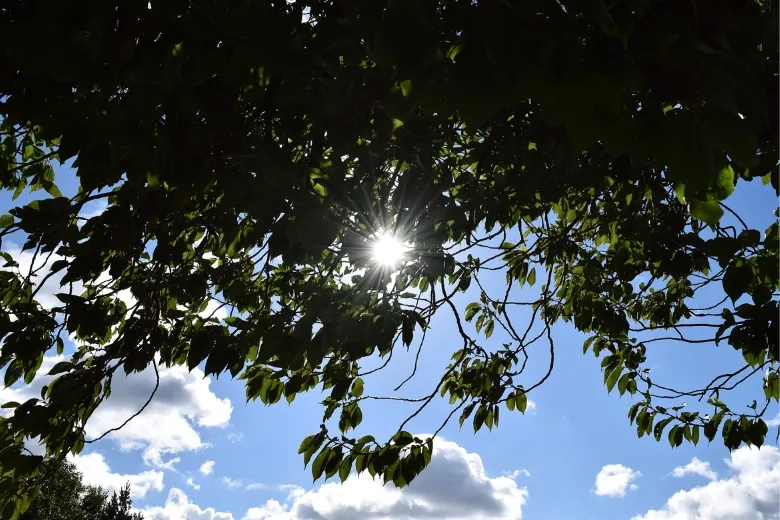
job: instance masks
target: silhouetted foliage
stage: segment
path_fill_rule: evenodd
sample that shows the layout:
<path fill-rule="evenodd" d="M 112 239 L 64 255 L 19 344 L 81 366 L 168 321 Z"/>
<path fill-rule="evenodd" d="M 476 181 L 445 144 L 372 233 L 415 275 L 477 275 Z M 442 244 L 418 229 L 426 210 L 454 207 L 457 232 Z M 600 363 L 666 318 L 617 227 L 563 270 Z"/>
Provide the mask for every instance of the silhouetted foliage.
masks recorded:
<path fill-rule="evenodd" d="M 179 364 L 242 379 L 249 399 L 272 404 L 315 388 L 328 390 L 320 428 L 299 447 L 315 477 L 347 476 L 353 467 L 403 487 L 430 461 L 433 440 L 412 437 L 406 420 L 389 440 L 349 436 L 362 424 L 365 399 L 411 405 L 410 420 L 439 395 L 450 400 L 452 415 L 478 429 L 498 425 L 500 409 L 525 411 L 529 393 L 546 381 L 555 364 L 553 323 L 568 322 L 589 336 L 584 347 L 601 358 L 606 388 L 636 398 L 628 416 L 640 436 L 667 437 L 672 447 L 721 434 L 727 448 L 763 444 L 768 429 L 763 414 L 778 397 L 778 224 L 753 230 L 725 203 L 737 185 L 756 181 L 778 191 L 778 14 L 776 1 L 554 0 L 106 1 L 26 1 L 0 3 L 0 187 L 25 201 L 0 218 L 4 270 L 0 272 L 0 360 L 6 385 L 33 381 L 47 354 L 64 354 L 67 334 L 77 338 L 76 350 L 48 372 L 57 376 L 36 399 L 5 405 L 9 416 L 0 420 L 0 488 L 4 519 L 17 517 L 41 478 L 41 458 L 23 453 L 24 439 L 40 438 L 50 456 L 79 453 L 87 442 L 84 425 L 110 392 L 112 377 Z M 421 349 L 432 318 L 451 312 L 461 340 L 443 371 L 436 386 L 422 396 L 371 394 L 370 367 L 412 348 Z M 730 345 L 745 359 L 701 388 L 677 389 L 650 379 L 647 350 L 657 341 Z M 393 266 L 374 258 L 373 244 L 390 234 L 409 248 Z M 54 175 L 57 161 L 75 167 L 79 192 L 63 194 Z M 746 407 L 723 399 L 737 385 L 754 385 L 756 401 Z M 497 273 L 505 285 L 495 292 L 484 280 Z M 96 202 L 107 206 L 101 214 L 88 213 Z M 530 371 L 532 353 L 543 363 Z"/>

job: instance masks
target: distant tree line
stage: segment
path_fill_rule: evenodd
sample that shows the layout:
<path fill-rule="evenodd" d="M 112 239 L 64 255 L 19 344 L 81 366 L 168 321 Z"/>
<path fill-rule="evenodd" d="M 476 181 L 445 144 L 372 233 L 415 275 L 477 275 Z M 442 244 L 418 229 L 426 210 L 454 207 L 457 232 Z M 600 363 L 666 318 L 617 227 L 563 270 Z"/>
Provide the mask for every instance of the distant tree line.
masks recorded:
<path fill-rule="evenodd" d="M 65 461 L 55 466 L 53 461 L 47 461 L 45 471 L 51 471 L 51 475 L 44 480 L 39 493 L 26 512 L 21 515 L 21 520 L 143 520 L 141 513 L 131 512 L 132 503 L 129 482 L 120 491 L 111 493 L 99 486 L 84 485 L 82 476 L 72 463 Z"/>

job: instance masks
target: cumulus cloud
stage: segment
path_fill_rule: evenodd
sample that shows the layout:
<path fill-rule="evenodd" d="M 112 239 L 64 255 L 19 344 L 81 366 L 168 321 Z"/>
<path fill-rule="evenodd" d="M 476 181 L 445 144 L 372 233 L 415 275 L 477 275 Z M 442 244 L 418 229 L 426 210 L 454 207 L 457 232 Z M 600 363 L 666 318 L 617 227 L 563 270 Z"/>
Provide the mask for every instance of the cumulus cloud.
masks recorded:
<path fill-rule="evenodd" d="M 705 485 L 688 490 L 681 490 L 670 497 L 662 509 L 649 511 L 643 515 L 634 516 L 632 520 L 780 520 L 780 450 L 772 446 L 765 446 L 760 449 L 745 447 L 735 450 L 726 462 L 732 472 L 732 477 L 712 481 Z"/>
<path fill-rule="evenodd" d="M 211 460 L 207 460 L 202 464 L 201 465 L 199 469 L 200 473 L 204 475 L 209 475 L 213 472 L 214 464 L 215 466 L 215 461 Z"/>
<path fill-rule="evenodd" d="M 621 497 L 625 496 L 627 488 L 633 490 L 638 488 L 633 482 L 636 478 L 641 477 L 641 473 L 623 465 L 619 464 L 610 464 L 604 466 L 599 472 L 596 477 L 596 481 L 595 494 L 600 496 Z"/>
<path fill-rule="evenodd" d="M 136 474 L 128 474 L 112 473 L 109 466 L 102 454 L 94 452 L 75 456 L 71 458 L 77 469 L 83 476 L 84 483 L 88 485 L 99 486 L 109 491 L 118 491 L 129 483 L 131 496 L 135 498 L 143 498 L 150 490 L 163 491 L 163 472 L 152 470 L 146 471 Z"/>
<path fill-rule="evenodd" d="M 151 463 L 161 463 L 163 455 L 206 448 L 195 427 L 223 427 L 227 425 L 233 412 L 229 398 L 220 399 L 210 390 L 210 380 L 197 368 L 190 372 L 182 366 L 159 369 L 160 384 L 150 405 L 137 417 L 120 430 L 111 435 L 123 449 L 144 449 L 144 460 Z M 88 426 L 96 435 L 120 424 L 141 407 L 151 393 L 155 383 L 153 371 L 148 369 L 128 377 L 116 379 L 113 385 L 112 394 Z"/>
<path fill-rule="evenodd" d="M 703 461 L 695 457 L 687 465 L 674 468 L 672 476 L 679 478 L 688 475 L 698 475 L 706 478 L 710 480 L 714 480 L 717 479 L 717 473 L 711 469 L 709 462 Z"/>
<path fill-rule="evenodd" d="M 391 485 L 383 486 L 380 479 L 373 480 L 368 474 L 352 475 L 344 483 L 328 482 L 308 492 L 298 487 L 292 487 L 285 503 L 270 499 L 262 506 L 249 509 L 242 520 L 288 520 L 321 519 L 362 520 L 400 518 L 407 520 L 430 519 L 467 520 L 520 520 L 527 495 L 527 489 L 518 486 L 509 476 L 488 477 L 479 455 L 467 451 L 453 442 L 437 439 L 430 466 L 407 487 L 399 489 Z"/>
<path fill-rule="evenodd" d="M 198 490 L 200 489 L 200 485 L 195 483 L 192 478 L 188 478 L 186 482 L 186 484 L 196 490 Z"/>
<path fill-rule="evenodd" d="M 150 507 L 138 510 L 143 516 L 145 520 L 234 520 L 233 514 L 225 512 L 218 512 L 212 508 L 201 509 L 198 505 L 194 504 L 182 490 L 176 488 L 172 488 L 169 493 L 164 506 Z"/>
<path fill-rule="evenodd" d="M 244 487 L 244 482 L 239 479 L 231 479 L 230 477 L 224 476 L 221 478 L 221 482 L 226 486 L 230 488 L 237 488 Z"/>
<path fill-rule="evenodd" d="M 110 433 L 107 438 L 113 439 L 124 450 L 142 450 L 144 460 L 149 464 L 168 469 L 177 461 L 175 457 L 165 461 L 163 456 L 201 449 L 207 446 L 200 438 L 197 428 L 212 427 L 225 427 L 229 422 L 232 412 L 231 400 L 218 398 L 210 389 L 210 380 L 197 368 L 190 372 L 183 366 L 159 368 L 160 383 L 151 404 L 140 414 L 118 431 Z M 153 391 L 156 377 L 152 368 L 139 373 L 133 373 L 126 377 L 115 377 L 112 383 L 112 394 L 96 411 L 87 423 L 87 436 L 94 438 L 120 425 L 143 406 Z M 53 376 L 46 375 L 52 366 L 63 357 L 46 357 L 35 379 L 30 385 L 0 390 L 0 402 L 15 401 L 22 402 L 30 398 L 39 397 L 41 388 L 52 380 Z"/>

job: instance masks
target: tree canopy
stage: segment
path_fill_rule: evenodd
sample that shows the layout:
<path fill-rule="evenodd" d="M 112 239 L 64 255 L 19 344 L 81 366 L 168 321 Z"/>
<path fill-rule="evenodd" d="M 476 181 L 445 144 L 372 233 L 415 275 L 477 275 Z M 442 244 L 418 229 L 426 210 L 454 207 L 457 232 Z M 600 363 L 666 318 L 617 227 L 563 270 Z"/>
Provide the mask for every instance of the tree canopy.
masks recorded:
<path fill-rule="evenodd" d="M 33 380 L 46 355 L 68 355 L 49 372 L 58 376 L 35 400 L 8 404 L 0 424 L 0 500 L 3 519 L 19 517 L 44 477 L 41 458 L 25 451 L 24 442 L 40 441 L 54 458 L 80 452 L 89 441 L 83 425 L 111 392 L 112 378 L 158 366 L 183 365 L 241 379 L 248 398 L 270 405 L 316 388 L 325 390 L 321 424 L 299 449 L 315 478 L 366 471 L 400 487 L 412 481 L 430 460 L 433 438 L 415 439 L 404 422 L 391 438 L 353 437 L 366 399 L 397 399 L 412 405 L 411 420 L 438 396 L 449 399 L 453 418 L 476 429 L 498 425 L 500 410 L 525 412 L 528 396 L 555 368 L 554 322 L 568 322 L 589 336 L 583 348 L 601 358 L 606 388 L 636 397 L 628 417 L 639 433 L 675 445 L 720 437 L 728 448 L 765 442 L 767 406 L 780 398 L 778 338 L 778 224 L 753 230 L 726 203 L 736 186 L 752 181 L 778 193 L 778 13 L 776 1 L 576 0 L 309 0 L 23 1 L 0 2 L 0 186 L 10 194 L 32 198 L 0 217 L 4 270 L 0 271 L 0 360 L 6 386 Z M 372 395 L 370 374 L 400 349 L 421 349 L 432 318 L 451 312 L 462 339 L 435 388 L 422 397 Z M 700 389 L 675 389 L 650 379 L 646 355 L 657 340 L 728 345 L 742 354 L 745 363 Z M 79 191 L 62 195 L 55 165 L 73 165 Z M 376 257 L 375 244 L 392 238 L 406 249 L 393 263 Z M 756 400 L 748 407 L 726 400 L 729 389 L 753 384 Z M 480 280 L 495 273 L 506 278 L 501 292 L 493 295 Z M 55 303 L 43 302 L 41 287 L 58 280 Z M 531 354 L 542 357 L 539 377 L 525 370 Z M 89 215 L 85 209 L 96 200 L 106 204 L 105 212 Z M 18 249 L 31 253 L 32 261 L 22 266 Z M 681 398 L 702 402 L 682 409 Z"/>
<path fill-rule="evenodd" d="M 86 486 L 82 483 L 82 476 L 71 462 L 67 461 L 60 463 L 53 459 L 44 461 L 44 471 L 49 474 L 42 482 L 39 494 L 27 510 L 21 515 L 20 520 L 144 520 L 140 513 L 131 512 L 130 488 L 128 484 L 117 493 L 113 492 L 109 499 L 109 493 L 100 487 Z"/>

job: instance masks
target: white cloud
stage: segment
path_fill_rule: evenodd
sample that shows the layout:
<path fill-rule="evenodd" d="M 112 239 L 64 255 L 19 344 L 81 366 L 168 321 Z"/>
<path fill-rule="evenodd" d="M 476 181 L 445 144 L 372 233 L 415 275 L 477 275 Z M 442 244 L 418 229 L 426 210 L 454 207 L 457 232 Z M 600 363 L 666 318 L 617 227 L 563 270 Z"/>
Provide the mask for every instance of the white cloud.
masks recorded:
<path fill-rule="evenodd" d="M 67 274 L 65 269 L 53 274 L 48 278 L 51 266 L 57 261 L 65 258 L 56 254 L 35 256 L 34 251 L 22 251 L 20 247 L 12 244 L 4 250 L 19 264 L 18 268 L 6 268 L 0 267 L 1 270 L 12 270 L 20 273 L 25 277 L 32 269 L 38 272 L 30 279 L 37 285 L 43 282 L 45 284 L 37 291 L 36 300 L 46 309 L 62 305 L 61 301 L 53 295 L 59 293 L 66 293 L 71 292 L 77 295 L 84 292 L 84 286 L 79 282 L 74 282 L 71 286 L 61 287 L 62 278 Z M 121 299 L 129 306 L 134 305 L 134 300 L 130 291 L 126 289 L 117 293 L 117 297 Z M 104 273 L 95 281 L 102 283 L 110 280 L 108 273 Z"/>
<path fill-rule="evenodd" d="M 191 502 L 186 494 L 181 490 L 176 488 L 172 488 L 169 493 L 164 506 L 150 507 L 138 510 L 143 516 L 145 520 L 234 520 L 233 514 L 225 512 L 218 512 L 212 508 L 201 509 L 199 506 Z"/>
<path fill-rule="evenodd" d="M 234 480 L 229 477 L 225 476 L 221 477 L 221 482 L 225 485 L 230 488 L 239 488 L 244 486 L 244 483 L 239 479 Z"/>
<path fill-rule="evenodd" d="M 201 449 L 207 446 L 201 439 L 196 427 L 226 427 L 233 411 L 229 398 L 220 399 L 210 390 L 210 378 L 204 378 L 203 372 L 197 368 L 190 372 L 182 366 L 159 369 L 160 384 L 150 405 L 138 416 L 118 431 L 110 434 L 123 450 L 142 449 L 144 460 L 151 464 L 165 464 L 161 458 L 165 455 Z M 146 402 L 154 387 L 155 377 L 152 368 L 125 378 L 116 378 L 112 385 L 112 394 L 97 411 L 87 426 L 87 431 L 93 436 L 120 425 Z"/>
<path fill-rule="evenodd" d="M 71 292 L 77 295 L 82 294 L 85 289 L 81 282 L 75 282 L 65 287 L 61 287 L 62 279 L 68 270 L 64 269 L 49 276 L 51 266 L 57 261 L 66 258 L 56 254 L 35 256 L 34 251 L 22 251 L 18 245 L 10 244 L 4 249 L 19 265 L 15 268 L 7 268 L 0 266 L 0 270 L 12 270 L 25 276 L 33 270 L 37 272 L 31 278 L 36 287 L 41 283 L 45 284 L 37 290 L 36 299 L 46 310 L 63 304 L 54 294 Z M 210 299 L 204 311 L 197 313 L 202 317 L 207 318 L 211 317 L 221 320 L 228 316 L 229 308 L 212 299 Z M 123 301 L 130 309 L 136 305 L 137 301 L 128 288 L 116 293 L 116 297 Z M 80 216 L 90 218 L 100 215 L 106 208 L 104 201 L 95 201 L 99 203 Z M 106 284 L 112 280 L 108 272 L 104 272 L 93 282 L 97 284 Z M 181 310 L 185 310 L 185 306 L 176 306 Z M 74 340 L 74 335 L 69 335 L 70 339 Z M 103 290 L 108 293 L 109 289 L 107 287 Z"/>
<path fill-rule="evenodd" d="M 83 480 L 85 484 L 101 487 L 109 491 L 118 491 L 128 483 L 130 484 L 131 496 L 135 498 L 143 498 L 150 490 L 163 491 L 163 472 L 152 470 L 142 472 L 138 474 L 126 474 L 112 473 L 104 457 L 99 453 L 94 452 L 75 456 L 71 458 L 77 469 L 83 476 Z"/>
<path fill-rule="evenodd" d="M 239 432 L 240 433 L 232 433 L 228 434 L 227 438 L 231 443 L 235 443 L 242 442 L 243 440 L 243 433 Z"/>
<path fill-rule="evenodd" d="M 186 482 L 186 484 L 196 490 L 198 490 L 200 489 L 200 485 L 195 483 L 192 478 L 188 478 Z"/>
<path fill-rule="evenodd" d="M 51 376 L 45 376 L 51 368 L 59 362 L 67 359 L 63 356 L 51 356 L 44 358 L 34 380 L 31 384 L 26 386 L 0 387 L 0 403 L 6 403 L 12 401 L 22 403 L 31 398 L 40 398 L 40 391 L 45 384 L 55 378 Z M 7 417 L 13 415 L 13 409 L 5 408 L 7 409 L 0 408 L 0 416 Z"/>
<path fill-rule="evenodd" d="M 14 271 L 25 277 L 32 269 L 39 270 L 31 279 L 35 283 L 44 280 L 49 273 L 50 267 L 54 262 L 63 258 L 59 255 L 53 254 L 48 259 L 46 263 L 47 255 L 38 255 L 35 259 L 35 263 L 33 267 L 34 251 L 22 251 L 20 247 L 11 244 L 3 249 L 19 264 L 19 268 L 10 268 L 0 267 L 0 270 Z M 43 288 L 40 289 L 36 296 L 37 301 L 45 308 L 51 308 L 63 304 L 53 295 L 56 293 L 69 291 L 60 288 L 61 279 L 66 274 L 64 270 L 52 275 L 46 282 Z M 73 294 L 81 294 L 84 290 L 83 285 L 74 282 L 73 287 Z"/>
<path fill-rule="evenodd" d="M 87 203 L 83 206 L 79 215 L 80 216 L 86 219 L 90 219 L 98 216 L 104 212 L 107 208 L 107 204 L 106 199 L 97 199 L 99 200 L 94 200 Z"/>
<path fill-rule="evenodd" d="M 220 399 L 210 389 L 210 380 L 197 368 L 190 373 L 184 366 L 159 368 L 160 385 L 151 404 L 139 415 L 118 431 L 107 435 L 124 450 L 143 450 L 144 460 L 151 465 L 170 470 L 179 460 L 174 454 L 208 447 L 200 438 L 198 428 L 227 426 L 232 412 L 230 399 Z M 94 413 L 87 425 L 87 436 L 94 438 L 122 424 L 145 404 L 155 385 L 154 371 L 151 367 L 144 371 L 126 377 L 116 376 L 112 383 L 112 394 Z M 40 389 L 54 378 L 45 374 L 55 363 L 66 359 L 60 356 L 50 356 L 45 358 L 36 378 L 30 385 L 0 390 L 0 403 L 11 401 L 21 402 L 40 395 Z M 48 279 L 37 295 L 38 301 L 47 309 L 61 304 L 54 294 L 67 291 L 59 286 L 66 271 L 62 270 Z M 6 249 L 19 264 L 19 271 L 25 274 L 32 268 L 33 253 L 12 245 Z M 51 264 L 62 257 L 52 254 L 46 263 L 46 256 L 36 258 L 34 269 L 41 268 L 35 278 L 40 282 L 45 280 Z M 228 311 L 212 299 L 203 314 L 224 318 Z M 127 289 L 117 295 L 131 307 L 135 300 Z M 86 210 L 88 217 L 94 216 L 106 209 L 99 204 Z M 73 284 L 74 295 L 83 292 L 83 285 Z M 13 410 L 0 408 L 0 416 L 10 415 Z M 108 280 L 108 274 L 104 273 L 99 280 Z"/>
<path fill-rule="evenodd" d="M 263 506 L 249 509 L 242 520 L 281 520 L 328 519 L 351 520 L 423 519 L 480 520 L 519 520 L 522 516 L 522 507 L 527 497 L 527 489 L 518 486 L 512 478 L 505 476 L 491 478 L 486 474 L 480 457 L 451 442 L 437 438 L 432 459 L 428 468 L 407 487 L 399 489 L 389 484 L 383 487 L 381 479 L 374 480 L 366 473 L 351 476 L 344 483 L 328 482 L 308 492 L 298 487 L 291 488 L 285 504 L 270 499 Z"/>
<path fill-rule="evenodd" d="M 291 484 L 283 484 L 275 486 L 279 491 L 286 491 L 291 494 L 294 490 L 297 493 L 298 490 L 304 491 L 302 490 L 304 489 L 297 485 Z"/>
<path fill-rule="evenodd" d="M 213 472 L 214 464 L 215 466 L 215 461 L 211 460 L 207 460 L 200 466 L 199 470 L 201 474 L 205 475 L 209 475 Z"/>
<path fill-rule="evenodd" d="M 227 426 L 232 413 L 232 406 L 229 399 L 220 399 L 210 390 L 210 378 L 205 378 L 203 372 L 197 368 L 190 372 L 183 366 L 159 368 L 160 383 L 153 400 L 145 410 L 118 431 L 110 433 L 107 438 L 112 439 L 124 450 L 143 450 L 144 462 L 170 470 L 177 459 L 162 460 L 164 456 L 201 449 L 207 446 L 200 438 L 198 428 Z M 140 409 L 150 396 L 155 384 L 154 370 L 150 368 L 138 373 L 133 373 L 126 377 L 116 376 L 112 382 L 112 394 L 96 411 L 87 423 L 87 437 L 94 438 L 120 425 Z M 54 378 L 46 372 L 62 357 L 46 357 L 33 383 L 26 386 L 0 390 L 0 401 L 6 402 L 12 400 L 22 402 L 30 398 L 40 396 L 40 389 Z"/>
<path fill-rule="evenodd" d="M 681 490 L 669 498 L 663 509 L 649 511 L 643 515 L 634 516 L 633 520 L 780 520 L 780 450 L 772 446 L 765 446 L 759 449 L 744 447 L 735 450 L 726 461 L 733 473 L 732 477 L 712 481 L 705 485 L 688 490 Z"/>
<path fill-rule="evenodd" d="M 766 421 L 767 426 L 771 427 L 775 427 L 780 426 L 780 413 L 779 413 L 772 419 L 770 419 Z"/>
<path fill-rule="evenodd" d="M 531 477 L 531 475 L 529 471 L 525 469 L 518 469 L 520 470 L 515 470 L 511 472 L 504 472 L 504 475 L 514 480 L 517 479 L 521 475 L 525 477 Z"/>
<path fill-rule="evenodd" d="M 251 491 L 254 490 L 265 490 L 269 488 L 269 486 L 265 484 L 261 483 L 250 483 L 246 485 L 246 489 Z"/>
<path fill-rule="evenodd" d="M 610 464 L 604 466 L 596 476 L 596 482 L 595 493 L 600 496 L 621 497 L 625 496 L 627 488 L 634 490 L 638 488 L 632 482 L 641 475 L 641 473 L 623 465 L 619 464 Z"/>
<path fill-rule="evenodd" d="M 166 461 L 157 463 L 156 466 L 160 469 L 164 469 L 169 470 L 176 471 L 174 466 L 181 461 L 180 457 L 175 457 Z"/>
<path fill-rule="evenodd" d="M 199 315 L 205 318 L 216 318 L 222 320 L 228 316 L 228 307 L 212 299 L 208 303 L 204 311 L 200 312 Z M 180 306 L 179 306 L 181 308 L 185 308 Z"/>
<path fill-rule="evenodd" d="M 710 480 L 715 480 L 717 477 L 717 473 L 711 469 L 709 462 L 703 461 L 695 457 L 687 465 L 674 468 L 672 476 L 679 478 L 691 474 L 699 475 Z"/>

